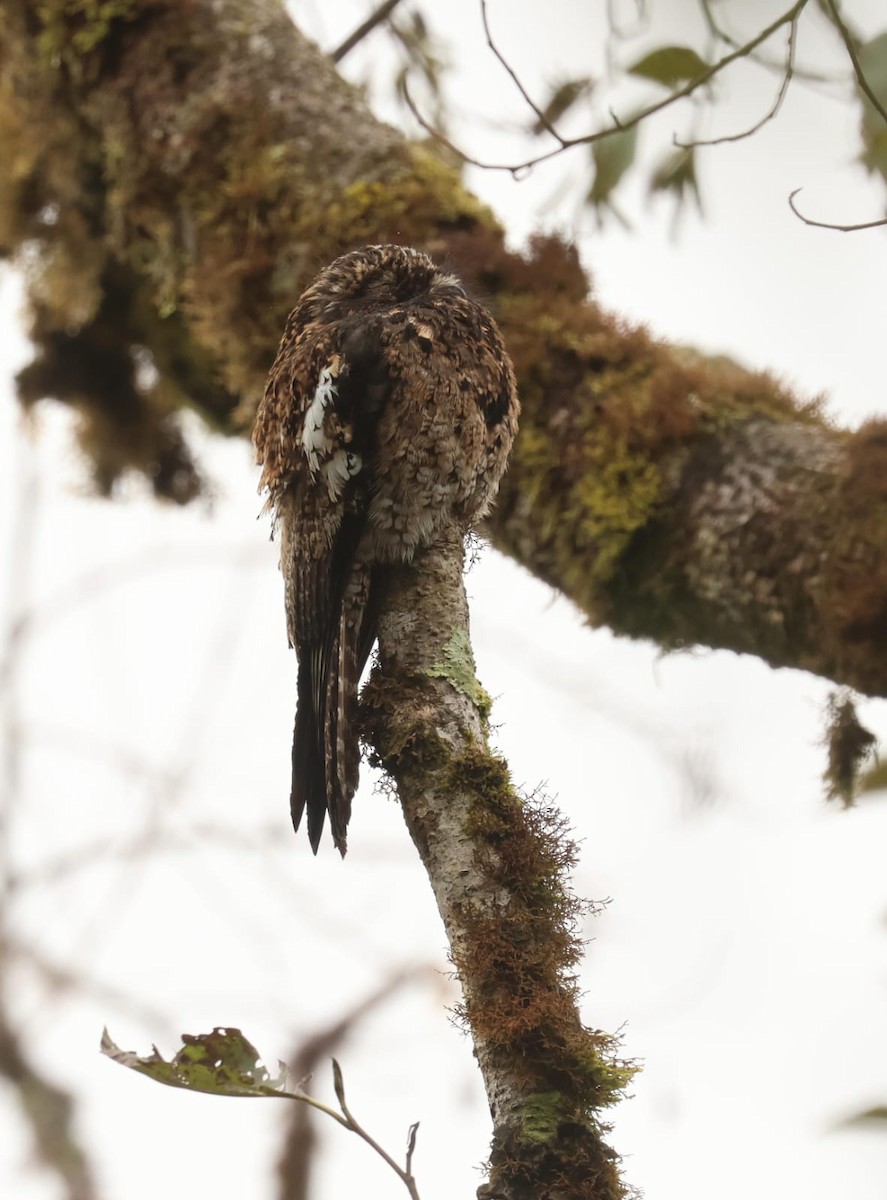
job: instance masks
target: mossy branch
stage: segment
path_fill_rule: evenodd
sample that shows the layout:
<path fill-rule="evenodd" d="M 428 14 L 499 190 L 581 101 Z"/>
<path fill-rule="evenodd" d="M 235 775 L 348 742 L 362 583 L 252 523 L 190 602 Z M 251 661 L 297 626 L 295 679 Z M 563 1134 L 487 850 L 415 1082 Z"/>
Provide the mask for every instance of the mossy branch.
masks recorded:
<path fill-rule="evenodd" d="M 555 1194 L 565 1200 L 612 1200 L 627 1195 L 618 1175 L 618 1158 L 605 1141 L 601 1110 L 618 1099 L 634 1072 L 632 1064 L 618 1060 L 616 1038 L 582 1025 L 575 972 L 583 949 L 576 923 L 584 904 L 570 890 L 568 876 L 576 851 L 559 813 L 541 801 L 522 799 L 512 784 L 505 763 L 490 750 L 485 735 L 487 707 L 478 684 L 466 688 L 466 656 L 462 654 L 450 674 L 443 668 L 455 644 L 468 647 L 468 612 L 462 580 L 462 543 L 453 533 L 408 565 L 396 568 L 380 623 L 379 664 L 364 689 L 362 704 L 367 737 L 381 766 L 394 778 L 408 828 L 429 875 L 464 994 L 459 1014 L 471 1031 L 494 1122 L 489 1181 L 477 1193 L 488 1200 L 522 1200 Z"/>
<path fill-rule="evenodd" d="M 517 369 L 524 414 L 512 466 L 486 530 L 495 544 L 578 604 L 592 622 L 669 647 L 702 644 L 756 654 L 774 665 L 800 667 L 873 695 L 887 695 L 887 422 L 874 422 L 852 434 L 837 429 L 771 378 L 658 341 L 606 313 L 595 303 L 574 252 L 554 239 L 539 239 L 523 253 L 510 252 L 494 216 L 462 187 L 456 170 L 427 145 L 412 144 L 376 120 L 326 57 L 292 26 L 279 0 L 44 0 L 8 0 L 0 33 L 0 248 L 27 265 L 36 359 L 19 380 L 26 404 L 50 395 L 72 405 L 99 487 L 108 492 L 125 469 L 144 471 L 159 494 L 184 503 L 199 491 L 201 478 L 176 416 L 186 406 L 228 433 L 246 433 L 287 311 L 319 265 L 364 242 L 401 241 L 424 248 L 454 268 L 494 311 Z"/>

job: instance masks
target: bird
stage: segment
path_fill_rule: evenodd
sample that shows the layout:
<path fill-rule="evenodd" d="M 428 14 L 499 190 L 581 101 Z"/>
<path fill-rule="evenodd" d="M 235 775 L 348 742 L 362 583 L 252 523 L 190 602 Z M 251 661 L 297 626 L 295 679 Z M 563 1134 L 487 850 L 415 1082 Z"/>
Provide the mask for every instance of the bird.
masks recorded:
<path fill-rule="evenodd" d="M 296 832 L 306 814 L 309 843 L 316 855 L 327 815 L 334 845 L 344 858 L 360 759 L 357 719 L 358 685 L 374 644 L 390 565 L 408 561 L 449 527 L 466 533 L 492 504 L 516 433 L 519 408 L 515 375 L 499 329 L 487 309 L 471 297 L 457 277 L 438 267 L 425 253 L 403 244 L 370 245 L 344 254 L 318 273 L 291 311 L 256 415 L 253 440 L 274 533 L 279 533 L 288 640 L 297 655 L 297 701 L 292 750 L 291 817 Z"/>

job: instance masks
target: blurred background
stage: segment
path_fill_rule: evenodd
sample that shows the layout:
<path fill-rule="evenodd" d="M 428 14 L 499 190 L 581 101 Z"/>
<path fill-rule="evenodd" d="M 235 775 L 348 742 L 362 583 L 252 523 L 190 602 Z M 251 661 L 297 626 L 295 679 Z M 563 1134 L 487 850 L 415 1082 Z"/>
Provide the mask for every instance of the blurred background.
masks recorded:
<path fill-rule="evenodd" d="M 396 806 L 364 767 L 344 864 L 325 841 L 316 860 L 290 829 L 287 796 L 296 663 L 286 644 L 280 579 L 248 446 L 191 430 L 214 490 L 210 500 L 166 509 L 132 479 L 108 502 L 92 495 L 66 412 L 46 402 L 25 420 L 15 402 L 13 376 L 27 361 L 20 278 L 7 266 L 0 277 L 0 581 L 1 935 L 4 1009 L 0 1016 L 0 1194 L 22 1200 L 140 1200 L 158 1195 L 287 1196 L 278 1168 L 292 1115 L 285 1104 L 228 1100 L 163 1089 L 98 1056 L 102 1026 L 127 1050 L 174 1052 L 181 1034 L 239 1025 L 269 1061 L 301 1055 L 314 1072 L 308 1089 L 333 1103 L 329 1053 L 340 1059 L 353 1112 L 399 1158 L 410 1122 L 421 1121 L 414 1166 L 423 1200 L 474 1194 L 489 1141 L 488 1111 L 468 1040 L 447 1016 L 458 996 L 433 900 Z M 495 699 L 496 742 L 520 784 L 555 796 L 582 845 L 574 888 L 604 908 L 587 922 L 584 1016 L 589 1025 L 622 1033 L 624 1054 L 645 1064 L 612 1122 L 628 1181 L 656 1200 L 801 1196 L 883 1200 L 887 1165 L 885 1125 L 842 1125 L 848 1116 L 887 1101 L 887 795 L 871 791 L 847 812 L 824 801 L 826 681 L 719 651 L 668 653 L 588 628 L 567 602 L 488 548 L 468 576 L 478 674 Z M 788 209 L 789 192 L 811 217 L 843 224 L 874 219 L 884 211 L 884 182 L 860 167 L 859 114 L 844 50 L 824 16 L 811 9 L 798 31 L 797 74 L 777 116 L 750 138 L 697 151 L 692 181 L 649 190 L 677 135 L 713 139 L 748 128 L 772 107 L 782 75 L 750 60 L 736 63 L 704 104 L 667 110 L 641 127 L 616 190 L 601 187 L 601 163 L 580 147 L 520 175 L 467 166 L 466 181 L 501 216 L 515 247 L 540 228 L 574 239 L 603 305 L 666 338 L 774 371 L 805 397 L 823 393 L 838 425 L 887 412 L 882 386 L 887 250 L 883 230 L 846 234 L 806 226 Z M 658 94 L 650 81 L 624 75 L 624 65 L 669 42 L 707 50 L 706 9 L 746 42 L 782 11 L 770 0 L 490 3 L 486 11 L 500 51 L 541 104 L 571 81 L 579 96 L 562 121 L 575 134 Z M 483 162 L 521 162 L 550 146 L 531 132 L 535 117 L 487 45 L 477 0 L 434 5 L 407 0 L 340 63 L 383 118 L 423 137 L 397 86 L 406 69 L 415 103 L 462 151 Z M 312 1200 L 360 1191 L 396 1195 L 400 1184 L 358 1139 L 317 1117 L 310 1160 Z M 41 1103 L 71 1104 L 72 1170 L 67 1188 L 44 1166 L 26 1113 L 39 1075 Z M 361 0 L 290 2 L 293 19 L 325 48 L 336 49 L 374 6 Z M 887 32 L 880 0 L 848 0 L 842 11 L 862 39 Z M 884 738 L 887 703 L 865 701 L 859 716 Z M 767 51 L 777 65 L 786 51 L 783 35 Z"/>

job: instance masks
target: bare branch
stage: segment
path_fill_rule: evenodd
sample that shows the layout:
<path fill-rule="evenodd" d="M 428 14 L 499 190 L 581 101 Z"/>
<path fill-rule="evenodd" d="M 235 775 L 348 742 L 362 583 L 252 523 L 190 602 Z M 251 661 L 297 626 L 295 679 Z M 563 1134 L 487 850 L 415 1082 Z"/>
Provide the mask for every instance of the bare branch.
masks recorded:
<path fill-rule="evenodd" d="M 333 62 L 338 63 L 362 40 L 375 28 L 384 21 L 399 4 L 401 0 L 386 0 L 369 15 L 365 21 L 352 32 L 330 55 Z"/>
<path fill-rule="evenodd" d="M 749 128 L 736 134 L 722 136 L 710 139 L 695 139 L 685 143 L 674 137 L 673 143 L 684 150 L 703 146 L 711 146 L 743 140 L 751 136 L 776 117 L 780 111 L 794 74 L 795 55 L 798 19 L 796 18 L 790 23 L 787 49 L 782 80 L 773 104 L 764 116 Z"/>
<path fill-rule="evenodd" d="M 706 25 L 711 35 L 726 44 L 735 47 L 738 45 L 737 41 L 722 28 L 717 21 L 712 11 L 711 0 L 699 0 L 700 8 Z"/>
<path fill-rule="evenodd" d="M 416 1181 L 410 1170 L 412 1155 L 411 1147 L 408 1152 L 406 1169 L 402 1168 L 360 1124 L 354 1117 L 347 1105 L 344 1093 L 344 1085 L 339 1064 L 333 1058 L 333 1065 L 336 1095 L 344 1118 L 345 1127 L 356 1134 L 370 1146 L 402 1180 L 413 1200 L 420 1200 Z M 410 1127 L 410 1138 L 414 1143 L 417 1123 Z"/>
<path fill-rule="evenodd" d="M 295 1078 L 305 1080 L 312 1075 L 319 1062 L 332 1057 L 334 1050 L 360 1021 L 404 986 L 424 976 L 430 978 L 433 970 L 429 967 L 415 966 L 396 971 L 371 992 L 331 1023 L 305 1038 L 290 1059 L 289 1068 Z M 315 1142 L 310 1106 L 297 1105 L 292 1108 L 278 1168 L 281 1200 L 306 1200 L 310 1193 L 310 1172 Z M 411 1176 L 411 1156 L 407 1155 L 406 1172 Z"/>
<path fill-rule="evenodd" d="M 887 111 L 872 90 L 865 76 L 856 51 L 855 40 L 843 20 L 835 0 L 825 0 L 832 15 L 836 26 L 840 34 L 851 61 L 860 88 L 886 123 L 887 121 Z M 864 228 L 868 226 L 860 226 Z"/>
<path fill-rule="evenodd" d="M 513 81 L 520 94 L 536 116 L 539 125 L 556 139 L 562 147 L 568 145 L 550 121 L 543 110 L 539 108 L 530 96 L 516 72 L 501 53 L 494 41 L 489 25 L 487 7 L 487 0 L 480 0 L 483 25 L 487 44 L 489 48 Z"/>
<path fill-rule="evenodd" d="M 38 1072 L 27 1058 L 18 1036 L 9 1024 L 5 1013 L 0 1012 L 0 1076 L 6 1079 L 16 1091 L 24 1114 L 30 1126 L 40 1162 L 55 1174 L 66 1200 L 96 1200 L 97 1193 L 87 1160 L 73 1130 L 73 1101 L 71 1095 Z"/>
<path fill-rule="evenodd" d="M 795 79 L 807 85 L 834 85 L 846 82 L 846 75 L 796 66 L 793 73 Z M 712 0 L 698 0 L 707 27 L 711 35 L 726 44 L 735 47 L 739 45 L 737 39 L 727 32 L 715 19 L 712 9 Z M 749 59 L 768 71 L 778 71 L 781 75 L 784 70 L 784 63 L 772 60 L 762 54 L 752 54 Z"/>
<path fill-rule="evenodd" d="M 647 7 L 647 0 L 635 0 L 634 6 L 636 10 L 633 26 L 629 28 L 628 24 L 620 27 L 615 0 L 607 0 L 607 22 L 613 36 L 618 39 L 624 40 L 637 35 L 641 32 L 644 26 L 649 24 L 649 13 Z"/>
<path fill-rule="evenodd" d="M 599 130 L 587 135 L 574 138 L 564 138 L 557 134 L 559 145 L 551 150 L 519 163 L 492 163 L 472 157 L 457 147 L 429 123 L 420 113 L 404 85 L 404 97 L 411 112 L 422 128 L 459 156 L 463 161 L 482 169 L 508 172 L 516 177 L 578 145 L 591 145 L 603 139 L 630 130 L 651 116 L 692 95 L 737 60 L 751 56 L 752 52 L 786 24 L 795 23 L 810 0 L 797 0 L 791 7 L 750 41 L 719 60 L 707 70 L 661 100 L 640 110 L 624 121 L 618 119 L 611 110 L 614 127 Z"/>
<path fill-rule="evenodd" d="M 816 227 L 829 229 L 844 232 L 851 232 L 887 226 L 887 217 L 872 221 L 854 224 L 840 224 L 818 221 L 807 217 L 799 211 L 795 203 L 795 198 L 803 189 L 798 187 L 788 196 L 788 203 L 793 213 L 806 225 Z"/>

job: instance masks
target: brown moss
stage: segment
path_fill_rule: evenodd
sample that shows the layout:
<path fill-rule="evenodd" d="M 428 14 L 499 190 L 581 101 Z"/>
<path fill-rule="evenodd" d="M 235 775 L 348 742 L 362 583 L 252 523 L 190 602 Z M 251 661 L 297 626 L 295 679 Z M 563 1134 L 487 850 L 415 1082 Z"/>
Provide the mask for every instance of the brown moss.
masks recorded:
<path fill-rule="evenodd" d="M 821 637 L 821 650 L 833 678 L 844 680 L 857 690 L 884 695 L 884 656 L 876 649 L 887 645 L 887 559 L 883 553 L 887 538 L 887 421 L 869 421 L 853 433 L 844 435 L 845 463 L 828 511 L 820 607 L 826 616 Z"/>
<path fill-rule="evenodd" d="M 845 690 L 830 695 L 827 708 L 827 726 L 824 740 L 828 753 L 828 764 L 824 776 L 827 799 L 840 801 L 845 808 L 852 805 L 858 793 L 863 770 L 874 754 L 875 736 L 860 723 L 853 700 Z"/>
<path fill-rule="evenodd" d="M 854 494 L 858 499 L 860 507 L 872 501 L 887 501 L 887 419 L 873 419 L 865 422 L 847 437 L 847 468 Z"/>
<path fill-rule="evenodd" d="M 487 221 L 475 228 L 447 233 L 445 259 L 447 265 L 472 287 L 479 296 L 495 305 L 498 295 L 513 293 L 543 293 L 551 297 L 564 297 L 576 303 L 583 301 L 589 293 L 589 281 L 581 266 L 576 248 L 555 235 L 532 235 L 525 250 L 518 254 L 508 249 L 499 227 Z"/>
<path fill-rule="evenodd" d="M 587 907 L 569 887 L 568 876 L 578 853 L 563 815 L 539 793 L 522 799 L 512 786 L 505 763 L 478 746 L 448 766 L 446 788 L 472 797 L 468 829 L 480 869 L 491 890 L 509 895 L 505 906 L 464 906 L 458 917 L 467 935 L 461 944 L 455 966 L 469 986 L 461 1013 L 477 1037 L 514 1068 L 519 1063 L 519 1086 L 534 1095 L 556 1092 L 574 1119 L 586 1119 L 589 1112 L 617 1101 L 635 1068 L 615 1057 L 616 1041 L 609 1035 L 582 1027 L 577 1015 L 578 987 L 573 972 L 584 949 L 578 933 L 578 919 Z"/>
<path fill-rule="evenodd" d="M 489 1181 L 477 1191 L 478 1200 L 495 1200 L 505 1194 L 513 1200 L 539 1200 L 550 1197 L 589 1198 L 596 1200 L 620 1200 L 638 1193 L 624 1186 L 619 1177 L 619 1157 L 600 1139 L 589 1139 L 583 1125 L 564 1119 L 557 1123 L 557 1140 L 526 1140 L 506 1130 L 495 1140 L 489 1163 Z M 536 1126 L 536 1115 L 531 1113 L 530 1127 Z"/>

